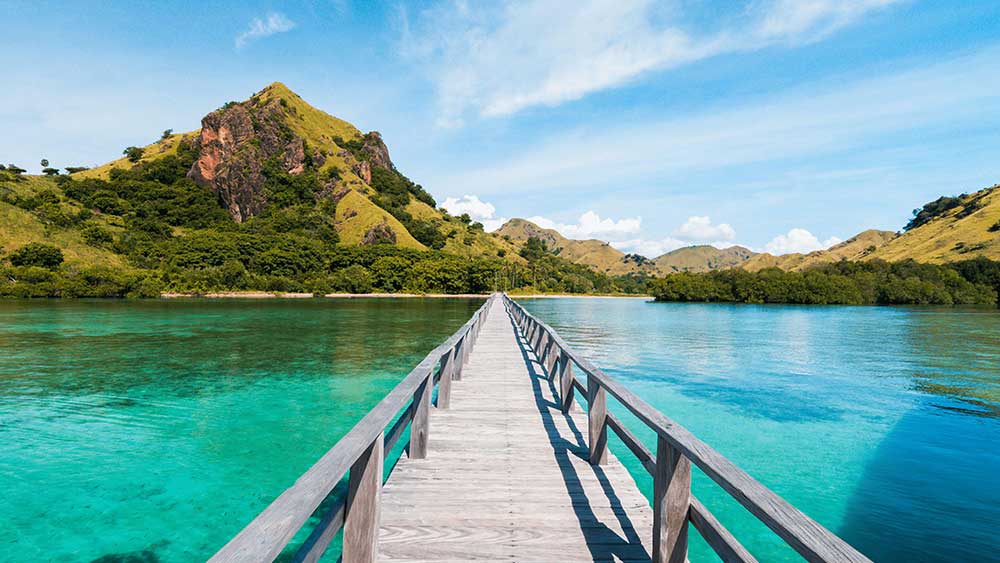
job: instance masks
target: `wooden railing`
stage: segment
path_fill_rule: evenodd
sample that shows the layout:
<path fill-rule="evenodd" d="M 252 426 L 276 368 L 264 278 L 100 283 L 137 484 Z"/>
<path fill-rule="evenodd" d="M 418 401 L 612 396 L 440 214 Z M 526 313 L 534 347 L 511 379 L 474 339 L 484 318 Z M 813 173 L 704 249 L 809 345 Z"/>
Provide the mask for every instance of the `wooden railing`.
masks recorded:
<path fill-rule="evenodd" d="M 504 294 L 505 306 L 550 378 L 557 379 L 562 410 L 567 413 L 573 405 L 575 389 L 586 397 L 590 463 L 597 465 L 604 463 L 607 455 L 607 429 L 611 429 L 638 459 L 653 478 L 653 559 L 654 563 L 685 562 L 687 555 L 689 522 L 725 562 L 753 562 L 757 561 L 691 492 L 691 463 L 695 465 L 809 562 L 870 562 L 867 558 L 843 540 L 804 514 L 709 446 L 571 349 L 553 329 L 529 313 L 517 302 Z M 609 394 L 658 435 L 655 455 L 618 419 L 606 409 Z M 574 365 L 587 376 L 585 386 L 574 375 Z"/>
<path fill-rule="evenodd" d="M 384 457 L 396 444 L 409 425 L 410 429 L 409 458 L 425 458 L 427 452 L 430 407 L 434 386 L 438 385 L 437 408 L 449 408 L 452 380 L 459 378 L 488 312 L 490 303 L 500 296 L 492 295 L 458 331 L 432 351 L 360 421 L 293 484 L 211 558 L 212 562 L 256 562 L 271 561 L 281 553 L 300 529 L 346 475 L 348 479 L 346 494 L 337 498 L 291 560 L 298 562 L 315 562 L 320 558 L 338 531 L 343 527 L 342 556 L 344 562 L 374 561 L 376 556 Z"/>

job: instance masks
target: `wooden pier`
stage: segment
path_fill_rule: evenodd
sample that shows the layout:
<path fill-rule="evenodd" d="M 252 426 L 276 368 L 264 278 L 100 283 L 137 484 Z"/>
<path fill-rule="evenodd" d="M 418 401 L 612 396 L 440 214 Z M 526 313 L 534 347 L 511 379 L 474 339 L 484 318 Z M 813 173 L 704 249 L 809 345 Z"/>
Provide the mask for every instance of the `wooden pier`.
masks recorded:
<path fill-rule="evenodd" d="M 338 531 L 343 531 L 341 559 L 346 562 L 397 561 L 634 561 L 685 562 L 689 527 L 699 532 L 723 561 L 757 561 L 690 492 L 692 465 L 697 466 L 809 562 L 864 562 L 869 560 L 842 540 L 816 523 L 572 350 L 557 333 L 505 295 L 492 295 L 464 326 L 429 355 L 320 460 L 214 556 L 211 561 L 273 561 L 277 556 L 294 561 L 318 561 Z M 653 477 L 652 505 L 639 490 L 631 475 L 607 448 L 607 430 L 614 431 Z M 606 408 L 610 397 L 656 432 L 655 455 Z M 407 449 L 385 481 L 385 456 L 409 428 Z M 314 513 L 319 520 L 306 540 L 291 551 L 287 545 Z"/>

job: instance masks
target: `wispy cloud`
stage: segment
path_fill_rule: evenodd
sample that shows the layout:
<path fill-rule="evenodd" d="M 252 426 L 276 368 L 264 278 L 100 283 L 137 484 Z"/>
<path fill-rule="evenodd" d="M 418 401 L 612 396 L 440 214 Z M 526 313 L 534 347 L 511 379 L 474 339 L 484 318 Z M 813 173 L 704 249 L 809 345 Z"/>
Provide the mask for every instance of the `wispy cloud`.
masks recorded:
<path fill-rule="evenodd" d="M 294 28 L 296 24 L 283 14 L 276 12 L 268 14 L 265 18 L 254 18 L 250 24 L 248 29 L 236 37 L 235 42 L 235 48 L 240 49 L 252 42 L 280 33 L 288 32 Z"/>
<path fill-rule="evenodd" d="M 455 125 L 470 113 L 485 117 L 509 115 L 533 106 L 552 106 L 583 97 L 591 93 L 620 86 L 648 72 L 668 69 L 727 53 L 755 50 L 775 45 L 814 42 L 878 9 L 900 0 L 789 0 L 749 1 L 740 6 L 747 15 L 737 23 L 719 22 L 714 28 L 690 29 L 683 25 L 685 14 L 652 0 L 589 0 L 576 4 L 570 11 L 560 0 L 511 0 L 490 10 L 487 5 L 470 6 L 462 0 L 439 4 L 418 14 L 413 22 L 403 19 L 402 53 L 426 65 L 437 85 L 442 125 Z"/>
<path fill-rule="evenodd" d="M 838 78 L 761 101 L 752 101 L 722 110 L 715 108 L 673 119 L 653 120 L 640 123 L 599 123 L 594 126 L 544 137 L 524 147 L 521 153 L 488 166 L 469 169 L 455 168 L 425 182 L 447 192 L 454 186 L 476 185 L 480 196 L 536 191 L 578 190 L 582 187 L 646 182 L 654 176 L 660 185 L 670 185 L 688 173 L 707 170 L 719 171 L 729 167 L 816 157 L 885 142 L 893 134 L 980 125 L 1000 107 L 1000 49 L 996 47 L 927 66 L 863 80 Z M 956 84 L 977 85 L 957 89 Z"/>

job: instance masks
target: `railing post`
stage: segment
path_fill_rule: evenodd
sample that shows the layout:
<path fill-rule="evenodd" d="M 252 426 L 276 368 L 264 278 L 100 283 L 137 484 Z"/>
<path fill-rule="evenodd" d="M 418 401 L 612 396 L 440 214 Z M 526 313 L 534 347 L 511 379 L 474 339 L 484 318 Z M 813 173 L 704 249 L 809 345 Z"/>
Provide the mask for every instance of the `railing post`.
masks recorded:
<path fill-rule="evenodd" d="M 593 376 L 588 376 L 588 428 L 590 451 L 590 464 L 595 465 L 601 465 L 605 463 L 607 458 L 606 391 L 600 385 Z"/>
<path fill-rule="evenodd" d="M 450 399 L 452 383 L 452 374 L 455 365 L 454 360 L 454 348 L 443 355 L 441 359 L 441 373 L 439 383 L 437 402 L 437 408 L 442 409 L 448 409 L 450 406 Z"/>
<path fill-rule="evenodd" d="M 653 563 L 683 563 L 687 557 L 688 519 L 690 500 L 691 470 L 690 460 L 661 437 L 658 437 L 654 482 L 653 507 L 654 511 L 653 532 Z"/>
<path fill-rule="evenodd" d="M 559 363 L 561 409 L 563 413 L 568 413 L 572 407 L 574 395 L 572 362 L 570 362 L 567 352 L 561 352 Z"/>
<path fill-rule="evenodd" d="M 384 434 L 380 433 L 351 467 L 346 502 L 342 554 L 343 563 L 374 563 L 377 557 L 378 535 L 383 468 L 383 446 Z"/>
<path fill-rule="evenodd" d="M 454 349 L 453 365 L 452 370 L 452 380 L 461 380 L 462 371 L 464 364 L 464 360 L 465 336 L 463 336 L 456 345 Z"/>
<path fill-rule="evenodd" d="M 464 366 L 468 363 L 468 359 L 471 351 L 472 346 L 471 337 L 471 331 L 467 331 L 465 335 L 462 340 L 462 350 L 461 363 L 464 372 Z M 461 372 L 460 375 L 461 378 Z"/>
<path fill-rule="evenodd" d="M 547 333 L 539 327 L 535 338 L 532 344 L 532 348 L 535 354 L 537 361 L 541 364 L 541 349 L 542 345 L 546 338 Z"/>
<path fill-rule="evenodd" d="M 557 362 L 559 358 L 559 350 L 553 337 L 550 341 L 549 350 L 546 361 L 546 365 L 548 376 L 550 381 L 555 379 Z"/>
<path fill-rule="evenodd" d="M 412 402 L 413 414 L 410 432 L 410 438 L 408 454 L 411 459 L 421 459 L 426 458 L 429 435 L 429 417 L 434 374 L 433 369 L 425 380 L 419 385 L 414 393 Z M 447 378 L 442 377 L 442 382 Z"/>
<path fill-rule="evenodd" d="M 543 351 L 545 340 L 546 342 L 547 335 L 544 331 L 540 331 L 537 340 L 532 347 L 537 362 L 544 370 Z"/>

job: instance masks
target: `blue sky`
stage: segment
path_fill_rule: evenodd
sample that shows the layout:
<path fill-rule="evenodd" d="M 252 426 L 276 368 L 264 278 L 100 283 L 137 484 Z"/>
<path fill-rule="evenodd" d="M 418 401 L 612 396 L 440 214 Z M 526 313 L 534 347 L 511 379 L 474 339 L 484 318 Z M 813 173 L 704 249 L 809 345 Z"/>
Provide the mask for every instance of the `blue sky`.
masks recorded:
<path fill-rule="evenodd" d="M 0 2 L 5 22 L 0 47 L 5 80 L 0 92 L 0 159 L 37 171 L 42 156 L 57 166 L 95 165 L 117 157 L 125 146 L 152 142 L 163 129 L 196 130 L 203 115 L 227 101 L 243 99 L 272 81 L 283 81 L 311 103 L 366 130 L 381 130 L 398 167 L 454 211 L 468 211 L 491 227 L 508 217 L 529 217 L 568 236 L 601 238 L 624 250 L 653 255 L 688 243 L 741 244 L 778 253 L 816 249 L 869 228 L 899 230 L 914 207 L 941 195 L 971 191 L 1000 182 L 1000 3 L 991 1 L 851 0 L 644 1 L 624 0 L 373 3 L 342 0 L 282 2 Z"/>

